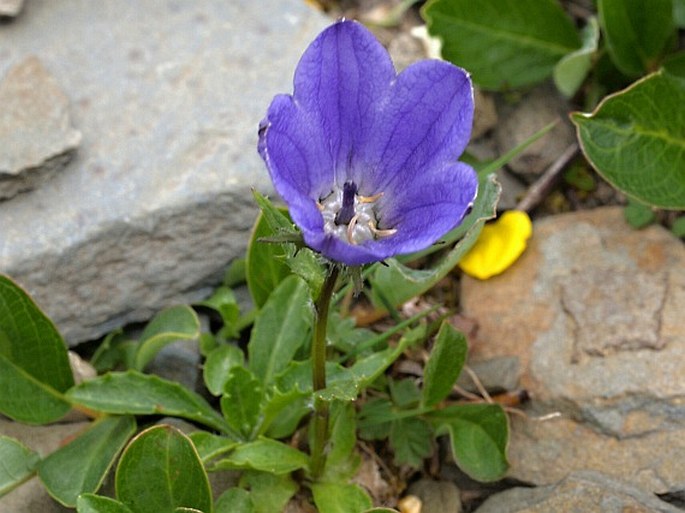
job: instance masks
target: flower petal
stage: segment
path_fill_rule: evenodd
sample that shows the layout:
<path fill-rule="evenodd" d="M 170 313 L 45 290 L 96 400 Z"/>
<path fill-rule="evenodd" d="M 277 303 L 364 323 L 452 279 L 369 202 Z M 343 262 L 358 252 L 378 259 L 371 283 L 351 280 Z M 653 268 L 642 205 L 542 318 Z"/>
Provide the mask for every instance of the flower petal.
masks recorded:
<path fill-rule="evenodd" d="M 459 263 L 459 267 L 466 273 L 476 278 L 483 280 L 501 273 L 513 264 L 525 250 L 527 240 L 532 236 L 532 224 L 530 218 L 524 211 L 506 211 L 495 221 L 484 226 L 480 236 L 474 245 Z"/>
<path fill-rule="evenodd" d="M 395 71 L 387 52 L 371 33 L 359 23 L 352 21 L 340 21 L 323 31 L 304 53 L 295 72 L 294 87 L 295 102 L 302 107 L 323 132 L 325 139 L 325 148 L 330 154 L 333 161 L 333 169 L 339 187 L 347 178 L 347 172 L 365 145 L 372 129 L 379 98 L 384 98 L 395 76 Z"/>
<path fill-rule="evenodd" d="M 396 254 L 407 253 L 423 249 L 436 242 L 446 233 L 457 225 L 463 218 L 475 199 L 478 186 L 478 180 L 475 171 L 468 165 L 458 162 L 437 169 L 410 177 L 404 177 L 404 188 L 398 187 L 394 195 L 386 195 L 381 199 L 383 216 L 379 224 L 380 228 L 392 228 L 397 229 L 396 235 L 375 242 L 379 245 L 389 249 Z"/>
<path fill-rule="evenodd" d="M 366 160 L 373 163 L 371 172 L 376 176 L 367 177 L 374 182 L 372 189 L 388 193 L 395 189 L 401 190 L 408 181 L 427 169 L 438 168 L 457 160 L 467 145 L 472 127 L 474 107 L 472 86 L 468 75 L 464 70 L 444 61 L 428 60 L 418 62 L 408 67 L 399 75 L 388 93 L 391 99 L 384 103 L 384 108 L 365 150 L 376 155 L 367 154 Z"/>

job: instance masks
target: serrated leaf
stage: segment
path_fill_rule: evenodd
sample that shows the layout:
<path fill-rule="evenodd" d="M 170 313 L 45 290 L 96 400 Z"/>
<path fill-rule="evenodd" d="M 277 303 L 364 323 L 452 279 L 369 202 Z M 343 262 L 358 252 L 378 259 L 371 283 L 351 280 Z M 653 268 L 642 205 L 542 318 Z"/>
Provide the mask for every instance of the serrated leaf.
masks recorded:
<path fill-rule="evenodd" d="M 303 280 L 295 276 L 289 276 L 282 281 L 269 297 L 255 321 L 248 346 L 248 358 L 250 370 L 265 384 L 270 383 L 275 375 L 282 371 L 293 358 L 298 349 L 305 343 L 312 321 L 312 310 L 310 305 L 309 292 L 307 286 Z"/>
<path fill-rule="evenodd" d="M 250 494 L 254 507 L 254 513 L 281 513 L 289 500 L 295 493 L 299 489 L 297 485 L 288 474 L 276 475 L 264 472 L 252 471 L 247 471 L 243 473 L 239 484 L 250 489 Z"/>
<path fill-rule="evenodd" d="M 159 425 L 147 429 L 134 438 L 125 450 L 118 465 L 116 475 L 116 497 L 129 507 L 133 513 L 173 513 L 177 507 L 189 507 L 208 513 L 213 511 L 211 492 L 208 479 L 199 457 L 190 439 L 178 430 L 168 425 Z"/>
<path fill-rule="evenodd" d="M 196 449 L 201 460 L 205 463 L 234 449 L 239 444 L 234 439 L 204 431 L 194 431 L 188 435 Z"/>
<path fill-rule="evenodd" d="M 598 0 L 598 13 L 610 56 L 620 71 L 629 76 L 636 77 L 656 69 L 656 65 L 675 35 L 674 13 L 673 0 Z"/>
<path fill-rule="evenodd" d="M 242 350 L 236 346 L 229 344 L 222 344 L 210 351 L 205 361 L 203 371 L 203 379 L 208 389 L 213 395 L 218 396 L 222 394 L 225 384 L 228 379 L 230 371 L 237 366 L 242 366 L 244 363 L 244 354 Z"/>
<path fill-rule="evenodd" d="M 6 436 L 0 435 L 0 477 L 0 497 L 1 497 L 33 476 L 40 459 L 39 455 L 16 440 Z"/>
<path fill-rule="evenodd" d="M 584 154 L 603 178 L 629 196 L 643 203 L 666 209 L 685 209 L 685 108 L 685 82 L 662 72 L 658 72 L 638 81 L 626 89 L 604 99 L 592 114 L 573 113 L 571 118 L 577 128 L 578 137 Z"/>
<path fill-rule="evenodd" d="M 353 484 L 337 483 L 316 483 L 311 486 L 315 505 L 320 513 L 360 513 L 372 507 L 372 502 L 367 493 L 362 490 L 359 486 Z"/>
<path fill-rule="evenodd" d="M 598 45 L 600 36 L 599 25 L 596 17 L 593 16 L 588 19 L 587 24 L 583 29 L 581 33 L 582 45 L 579 49 L 566 55 L 555 65 L 553 75 L 554 82 L 557 88 L 565 97 L 570 98 L 575 94 L 582 84 L 591 68 L 598 49 Z"/>
<path fill-rule="evenodd" d="M 39 424 L 51 422 L 60 418 L 69 411 L 70 405 L 65 400 L 62 394 L 74 384 L 72 372 L 69 364 L 66 345 L 54 325 L 37 306 L 26 292 L 5 275 L 0 274 L 0 391 L 0 412 L 15 420 L 32 424 Z"/>
<path fill-rule="evenodd" d="M 180 417 L 199 422 L 227 434 L 233 433 L 222 416 L 215 411 L 202 397 L 175 382 L 168 381 L 153 375 L 145 375 L 135 371 L 113 372 L 98 378 L 87 381 L 70 390 L 67 397 L 75 404 L 79 404 L 93 410 L 112 414 L 149 415 L 167 415 Z"/>
<path fill-rule="evenodd" d="M 360 437 L 367 440 L 382 440 L 389 436 L 392 422 L 396 417 L 396 413 L 391 402 L 384 398 L 373 398 L 362 405 L 359 414 L 359 429 Z"/>
<path fill-rule="evenodd" d="M 293 230 L 293 225 L 285 215 L 286 209 L 279 210 L 264 198 L 260 196 L 263 201 L 258 201 L 262 210 L 256 221 L 248 246 L 246 258 L 246 278 L 249 290 L 255 305 L 259 308 L 265 304 L 270 294 L 284 278 L 291 274 L 285 262 L 286 256 L 292 253 L 281 244 L 277 244 L 262 242 L 259 239 L 277 234 L 279 228 Z"/>
<path fill-rule="evenodd" d="M 464 228 L 469 227 L 462 239 L 441 259 L 435 267 L 428 269 L 412 269 L 400 263 L 395 259 L 386 259 L 387 266 L 377 266 L 370 278 L 372 285 L 372 299 L 376 307 L 383 308 L 383 301 L 378 296 L 383 296 L 385 301 L 392 305 L 397 306 L 425 292 L 434 286 L 452 270 L 477 239 L 486 220 L 496 217 L 495 207 L 499 197 L 501 188 L 492 175 L 482 182 L 472 211 L 462 224 Z"/>
<path fill-rule="evenodd" d="M 555 0 L 479 0 L 476 8 L 471 0 L 432 0 L 426 4 L 422 12 L 430 34 L 443 40 L 442 57 L 470 71 L 475 83 L 483 88 L 496 90 L 508 88 L 515 88 L 541 81 L 551 74 L 557 61 L 580 46 L 580 41 L 572 22 Z"/>
<path fill-rule="evenodd" d="M 145 367 L 156 355 L 165 346 L 178 341 L 187 340 L 197 340 L 200 335 L 200 326 L 198 317 L 194 310 L 186 305 L 180 305 L 160 311 L 146 326 L 139 340 L 139 345 L 135 360 L 135 369 L 142 371 Z"/>
<path fill-rule="evenodd" d="M 468 349 L 467 341 L 464 335 L 453 327 L 447 322 L 443 322 L 437 335 L 428 361 L 424 370 L 423 405 L 429 407 L 436 405 L 448 396 L 464 365 Z"/>
<path fill-rule="evenodd" d="M 106 497 L 96 495 L 89 493 L 84 493 L 77 498 L 77 513 L 132 513 L 131 510 L 122 503 L 116 500 Z"/>
<path fill-rule="evenodd" d="M 241 488 L 233 487 L 225 491 L 217 500 L 215 504 L 215 513 L 254 513 L 254 506 L 252 501 L 250 492 Z"/>
<path fill-rule="evenodd" d="M 416 417 L 409 417 L 392 421 L 389 437 L 389 442 L 395 453 L 395 462 L 399 465 L 409 465 L 415 468 L 419 468 L 425 458 L 431 455 L 433 451 L 432 439 L 433 433 L 428 423 L 421 419 Z"/>
<path fill-rule="evenodd" d="M 508 422 L 505 414 L 501 406 L 494 404 L 468 404 L 451 406 L 430 414 L 429 417 L 438 434 L 449 433 L 452 451 L 456 462 L 463 471 L 474 479 L 486 482 L 497 480 L 503 477 L 508 467 L 506 452 L 508 437 Z"/>
<path fill-rule="evenodd" d="M 250 469 L 278 475 L 285 474 L 308 467 L 310 458 L 304 453 L 286 444 L 267 438 L 261 438 L 256 441 L 240 444 L 225 458 L 220 460 L 213 465 L 212 470 L 239 469 Z"/>
<path fill-rule="evenodd" d="M 390 379 L 388 383 L 391 397 L 394 404 L 401 408 L 407 408 L 417 406 L 422 396 L 422 394 L 416 383 L 413 379 L 404 379 L 398 380 Z"/>
<path fill-rule="evenodd" d="M 60 503 L 68 507 L 75 507 L 80 494 L 94 492 L 98 490 L 115 459 L 123 447 L 134 434 L 136 429 L 135 419 L 130 416 L 119 416 L 115 417 L 105 417 L 95 422 L 85 431 L 68 443 L 46 457 L 40 464 L 38 470 L 39 477 L 49 494 Z"/>
<path fill-rule="evenodd" d="M 224 393 L 220 401 L 221 409 L 224 417 L 233 430 L 242 434 L 246 439 L 250 439 L 255 431 L 260 415 L 260 408 L 263 395 L 263 389 L 259 380 L 247 369 L 237 366 L 232 368 L 224 387 Z"/>

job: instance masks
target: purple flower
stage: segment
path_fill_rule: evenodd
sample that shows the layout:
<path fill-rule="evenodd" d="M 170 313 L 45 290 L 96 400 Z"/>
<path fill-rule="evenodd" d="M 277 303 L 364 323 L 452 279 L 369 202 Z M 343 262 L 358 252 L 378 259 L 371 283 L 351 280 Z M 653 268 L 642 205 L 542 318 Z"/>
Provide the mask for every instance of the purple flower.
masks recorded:
<path fill-rule="evenodd" d="M 474 108 L 471 82 L 465 71 L 446 62 L 434 60 L 419 61 L 397 75 L 386 51 L 368 30 L 355 21 L 340 21 L 324 30 L 306 50 L 296 68 L 293 95 L 279 95 L 274 98 L 260 127 L 259 151 L 267 166 L 276 190 L 288 205 L 292 219 L 300 228 L 307 245 L 332 260 L 350 265 L 359 265 L 426 248 L 459 223 L 475 199 L 478 179 L 472 168 L 457 161 L 469 141 Z"/>

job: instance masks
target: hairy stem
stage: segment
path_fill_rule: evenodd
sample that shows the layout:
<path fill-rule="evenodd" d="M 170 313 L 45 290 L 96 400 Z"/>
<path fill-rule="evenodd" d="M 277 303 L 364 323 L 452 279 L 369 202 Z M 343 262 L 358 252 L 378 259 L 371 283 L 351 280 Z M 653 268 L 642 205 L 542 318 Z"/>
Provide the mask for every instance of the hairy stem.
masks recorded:
<path fill-rule="evenodd" d="M 316 302 L 316 319 L 314 329 L 312 345 L 312 376 L 314 393 L 326 387 L 326 336 L 329 307 L 339 272 L 339 266 L 331 264 L 319 296 Z M 315 480 L 319 478 L 324 468 L 325 460 L 325 448 L 328 436 L 329 403 L 315 397 L 314 406 L 313 431 L 311 453 L 311 477 Z"/>

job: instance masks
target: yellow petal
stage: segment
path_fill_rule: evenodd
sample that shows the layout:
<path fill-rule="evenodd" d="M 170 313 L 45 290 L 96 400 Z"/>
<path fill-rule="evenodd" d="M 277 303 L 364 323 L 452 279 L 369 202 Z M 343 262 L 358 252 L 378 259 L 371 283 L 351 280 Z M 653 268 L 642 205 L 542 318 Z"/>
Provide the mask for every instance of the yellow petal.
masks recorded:
<path fill-rule="evenodd" d="M 501 273 L 514 263 L 524 251 L 528 240 L 532 234 L 532 223 L 526 212 L 513 210 L 505 212 L 495 221 L 485 225 L 477 241 L 467 254 L 459 261 L 459 266 L 464 272 L 473 277 L 484 280 Z"/>

